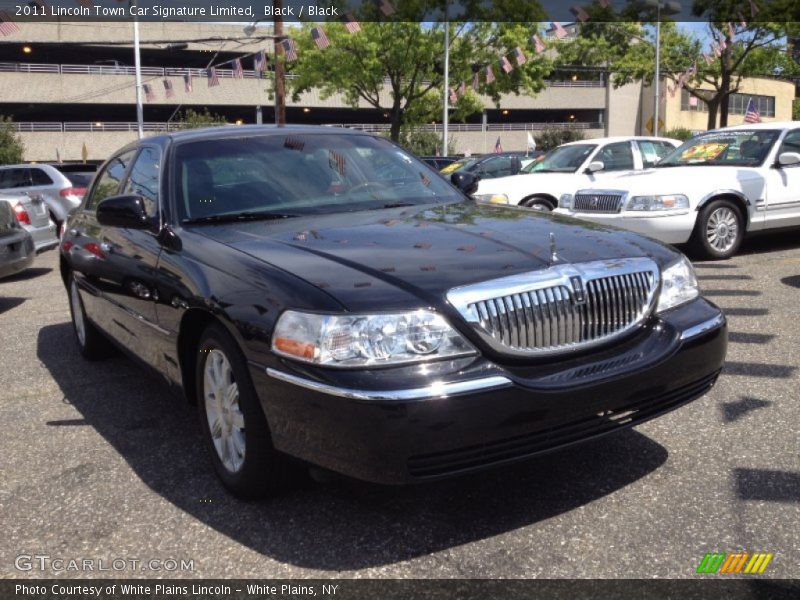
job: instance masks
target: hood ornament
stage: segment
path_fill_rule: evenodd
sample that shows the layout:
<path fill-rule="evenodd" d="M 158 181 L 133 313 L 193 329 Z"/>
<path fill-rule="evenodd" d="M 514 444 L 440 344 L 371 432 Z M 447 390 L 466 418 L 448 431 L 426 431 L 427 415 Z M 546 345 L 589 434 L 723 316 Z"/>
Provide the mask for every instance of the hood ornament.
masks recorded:
<path fill-rule="evenodd" d="M 550 266 L 552 266 L 560 260 L 557 254 L 557 249 L 555 235 L 552 231 L 549 235 L 550 245 Z"/>

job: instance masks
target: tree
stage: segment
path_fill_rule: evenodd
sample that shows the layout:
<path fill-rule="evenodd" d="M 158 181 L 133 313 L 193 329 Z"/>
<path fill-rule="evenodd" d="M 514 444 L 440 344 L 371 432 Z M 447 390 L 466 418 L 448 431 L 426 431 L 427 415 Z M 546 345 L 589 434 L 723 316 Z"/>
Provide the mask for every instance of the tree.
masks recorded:
<path fill-rule="evenodd" d="M 385 113 L 390 123 L 390 137 L 397 142 L 403 125 L 430 122 L 442 114 L 444 23 L 424 24 L 413 14 L 427 4 L 422 0 L 409 0 L 397 6 L 397 21 L 361 21 L 359 32 L 350 33 L 342 23 L 328 23 L 322 26 L 329 41 L 328 48 L 319 49 L 310 35 L 314 24 L 304 24 L 296 35 L 298 60 L 288 65 L 294 76 L 289 82 L 294 100 L 299 101 L 303 93 L 317 88 L 324 99 L 341 93 L 348 105 L 355 107 L 365 104 Z M 490 96 L 496 104 L 503 93 L 535 93 L 544 87 L 543 79 L 550 69 L 548 60 L 535 54 L 529 42 L 532 31 L 529 23 L 508 23 L 487 21 L 468 23 L 450 23 L 450 84 L 455 90 L 463 82 L 469 89 L 477 72 L 480 80 L 478 92 Z M 481 109 L 482 105 L 476 94 L 469 91 L 460 96 L 454 107 L 453 118 L 457 120 Z M 545 17 L 538 2 L 512 3 L 519 20 L 542 21 Z M 512 55 L 517 45 L 523 49 L 528 61 L 519 66 Z M 507 56 L 515 68 L 508 74 L 504 73 L 499 63 L 501 56 Z M 505 9 L 510 0 L 495 0 L 492 10 Z M 485 71 L 487 66 L 491 67 L 496 81 L 486 84 Z M 363 11 L 378 9 L 370 4 L 364 4 Z"/>
<path fill-rule="evenodd" d="M 186 129 L 199 128 L 226 125 L 228 124 L 225 118 L 215 113 L 211 113 L 207 108 L 201 112 L 190 109 L 185 111 L 179 120 L 181 128 Z"/>
<path fill-rule="evenodd" d="M 24 145 L 14 126 L 12 119 L 4 116 L 0 116 L 0 164 L 15 164 L 23 162 L 24 158 Z"/>
<path fill-rule="evenodd" d="M 738 92 L 744 78 L 759 76 L 790 77 L 799 74 L 800 70 L 785 47 L 785 35 L 796 30 L 797 24 L 785 23 L 776 8 L 783 0 L 767 5 L 758 16 L 760 20 L 747 23 L 742 22 L 741 12 L 750 10 L 734 0 L 694 0 L 693 9 L 696 15 L 708 17 L 707 35 L 713 42 L 712 48 L 706 48 L 699 38 L 678 28 L 672 21 L 661 22 L 661 74 L 670 84 L 671 93 L 681 87 L 708 106 L 708 129 L 716 128 L 718 115 L 720 126 L 728 125 L 728 100 L 731 95 Z M 559 44 L 559 61 L 563 64 L 584 64 L 605 65 L 613 74 L 612 81 L 616 87 L 636 80 L 651 84 L 654 76 L 655 49 L 653 27 L 637 23 L 590 23 L 583 27 L 579 38 L 573 43 Z M 775 22 L 768 21 L 774 15 Z"/>
<path fill-rule="evenodd" d="M 569 142 L 578 141 L 585 139 L 585 135 L 582 131 L 570 129 L 546 128 L 537 134 L 536 139 L 538 149 L 546 152 L 561 145 Z"/>

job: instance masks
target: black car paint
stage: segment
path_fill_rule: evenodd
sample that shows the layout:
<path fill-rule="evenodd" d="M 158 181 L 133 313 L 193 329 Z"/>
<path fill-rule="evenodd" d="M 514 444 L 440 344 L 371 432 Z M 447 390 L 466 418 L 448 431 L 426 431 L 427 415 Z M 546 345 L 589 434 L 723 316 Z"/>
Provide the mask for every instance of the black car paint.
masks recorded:
<path fill-rule="evenodd" d="M 94 213 L 81 207 L 69 220 L 61 247 L 62 274 L 74 273 L 88 317 L 120 345 L 193 397 L 194 342 L 203 326 L 213 320 L 223 324 L 243 350 L 278 450 L 357 477 L 389 483 L 415 481 L 405 463 L 414 454 L 478 445 L 539 430 L 622 406 L 635 390 L 670 389 L 693 377 L 708 376 L 720 369 L 727 345 L 724 325 L 686 344 L 680 341 L 680 330 L 720 312 L 702 298 L 664 315 L 651 317 L 643 328 L 616 345 L 563 358 L 522 362 L 497 356 L 478 339 L 443 296 L 452 287 L 540 269 L 551 263 L 550 233 L 554 235 L 560 261 L 579 262 L 647 255 L 663 268 L 680 256 L 663 244 L 626 232 L 515 208 L 478 204 L 466 198 L 461 202 L 264 221 L 184 226 L 175 220 L 170 190 L 171 153 L 177 143 L 276 133 L 276 129 L 244 127 L 190 132 L 149 138 L 138 145 L 157 146 L 163 151 L 160 220 L 144 230 L 100 226 Z M 279 358 L 270 351 L 270 334 L 279 315 L 287 308 L 325 312 L 393 311 L 428 307 L 441 312 L 480 352 L 479 356 L 431 363 L 423 370 L 419 365 L 367 370 L 324 369 Z M 364 389 L 421 386 L 437 378 L 456 380 L 501 372 L 513 381 L 512 388 L 424 402 L 365 402 L 311 392 L 266 376 L 266 367 L 278 368 L 313 380 Z M 593 378 L 569 375 L 584 366 L 589 372 L 626 351 L 639 355 L 648 349 L 647 360 L 626 362 Z M 291 127 L 280 134 L 326 133 L 314 128 Z"/>

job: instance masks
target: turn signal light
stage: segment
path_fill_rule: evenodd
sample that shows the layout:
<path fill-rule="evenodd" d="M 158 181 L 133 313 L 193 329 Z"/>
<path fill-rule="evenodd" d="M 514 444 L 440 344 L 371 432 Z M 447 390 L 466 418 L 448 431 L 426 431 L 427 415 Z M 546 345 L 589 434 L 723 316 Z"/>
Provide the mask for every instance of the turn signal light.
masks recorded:
<path fill-rule="evenodd" d="M 273 340 L 274 348 L 290 355 L 309 360 L 315 358 L 316 348 L 313 344 L 305 343 L 282 337 L 278 337 Z"/>

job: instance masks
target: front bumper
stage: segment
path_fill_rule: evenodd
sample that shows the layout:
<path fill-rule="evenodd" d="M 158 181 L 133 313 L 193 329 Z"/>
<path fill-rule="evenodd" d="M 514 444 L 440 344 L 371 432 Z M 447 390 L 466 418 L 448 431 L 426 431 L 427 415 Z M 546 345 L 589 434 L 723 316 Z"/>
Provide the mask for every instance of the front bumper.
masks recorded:
<path fill-rule="evenodd" d="M 304 460 L 359 479 L 391 484 L 429 480 L 511 462 L 641 423 L 705 394 L 714 383 L 724 360 L 727 343 L 726 321 L 719 309 L 702 298 L 651 319 L 641 331 L 624 341 L 586 355 L 533 365 L 499 365 L 480 357 L 432 365 L 369 371 L 324 370 L 282 361 L 268 367 L 251 363 L 251 371 L 277 449 Z"/>
<path fill-rule="evenodd" d="M 629 230 L 658 240 L 670 244 L 683 244 L 688 242 L 694 229 L 697 216 L 697 211 L 691 210 L 679 215 L 637 214 L 629 212 L 613 213 L 602 213 L 580 212 L 559 208 L 554 213 L 600 224 L 614 226 Z"/>

